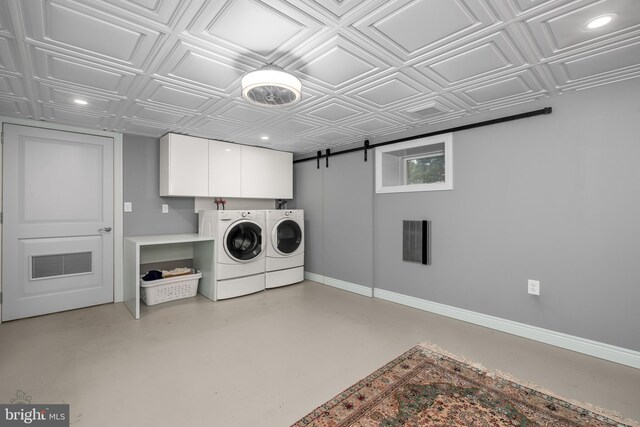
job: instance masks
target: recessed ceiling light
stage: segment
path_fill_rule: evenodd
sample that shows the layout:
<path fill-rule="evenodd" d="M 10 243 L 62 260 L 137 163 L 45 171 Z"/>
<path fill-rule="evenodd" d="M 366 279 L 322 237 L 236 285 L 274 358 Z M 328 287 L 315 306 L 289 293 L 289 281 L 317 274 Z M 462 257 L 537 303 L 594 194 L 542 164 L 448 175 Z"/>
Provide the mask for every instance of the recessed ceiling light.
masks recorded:
<path fill-rule="evenodd" d="M 86 105 L 89 103 L 85 100 L 81 99 L 74 99 L 74 103 L 81 105 Z"/>
<path fill-rule="evenodd" d="M 597 17 L 587 22 L 586 27 L 586 28 L 591 30 L 599 28 L 604 26 L 610 23 L 613 19 L 615 15 L 608 14 L 610 15 L 605 15 Z"/>
<path fill-rule="evenodd" d="M 264 140 L 269 140 L 269 136 L 261 136 L 261 139 Z"/>

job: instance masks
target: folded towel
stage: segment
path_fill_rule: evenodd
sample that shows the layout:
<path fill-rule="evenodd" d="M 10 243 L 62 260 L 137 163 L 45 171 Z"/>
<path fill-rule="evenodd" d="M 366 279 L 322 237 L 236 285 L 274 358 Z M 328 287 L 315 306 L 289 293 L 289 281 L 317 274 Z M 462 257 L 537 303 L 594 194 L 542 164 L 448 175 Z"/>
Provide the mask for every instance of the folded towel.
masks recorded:
<path fill-rule="evenodd" d="M 163 270 L 162 273 L 163 278 L 166 278 L 178 276 L 190 274 L 193 274 L 193 270 L 190 268 L 174 268 L 176 269 L 168 270 Z"/>

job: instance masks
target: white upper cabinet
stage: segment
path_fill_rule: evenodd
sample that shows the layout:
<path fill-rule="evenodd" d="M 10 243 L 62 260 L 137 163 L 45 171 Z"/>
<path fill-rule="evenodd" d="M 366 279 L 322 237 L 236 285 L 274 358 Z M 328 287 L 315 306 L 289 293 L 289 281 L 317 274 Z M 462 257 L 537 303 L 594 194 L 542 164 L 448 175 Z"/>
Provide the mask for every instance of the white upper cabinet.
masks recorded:
<path fill-rule="evenodd" d="M 293 157 L 292 153 L 271 150 L 255 147 L 242 145 L 242 197 L 255 198 L 290 199 L 293 197 Z"/>
<path fill-rule="evenodd" d="M 293 195 L 293 154 L 261 148 L 175 134 L 167 134 L 160 139 L 160 196 L 211 197 L 236 197 L 270 199 L 291 199 Z"/>
<path fill-rule="evenodd" d="M 213 140 L 209 140 L 209 184 L 209 188 L 208 193 L 209 197 L 241 197 L 242 167 L 242 145 Z"/>
<path fill-rule="evenodd" d="M 160 196 L 208 197 L 209 193 L 209 140 L 177 134 L 167 134 L 160 139 Z"/>

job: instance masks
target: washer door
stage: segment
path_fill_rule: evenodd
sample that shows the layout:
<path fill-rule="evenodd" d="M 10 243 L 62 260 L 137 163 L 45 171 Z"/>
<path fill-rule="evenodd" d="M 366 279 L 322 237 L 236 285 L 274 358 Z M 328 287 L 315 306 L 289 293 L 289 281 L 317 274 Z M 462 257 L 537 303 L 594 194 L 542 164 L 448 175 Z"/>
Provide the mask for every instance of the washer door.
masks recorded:
<path fill-rule="evenodd" d="M 287 256 L 293 254 L 300 246 L 303 237 L 301 228 L 296 221 L 289 219 L 283 219 L 278 222 L 273 229 L 272 240 L 273 247 L 280 255 Z"/>
<path fill-rule="evenodd" d="M 248 262 L 256 258 L 262 251 L 262 228 L 255 222 L 248 220 L 242 220 L 233 224 L 227 231 L 224 238 L 224 248 L 227 255 L 237 262 Z"/>

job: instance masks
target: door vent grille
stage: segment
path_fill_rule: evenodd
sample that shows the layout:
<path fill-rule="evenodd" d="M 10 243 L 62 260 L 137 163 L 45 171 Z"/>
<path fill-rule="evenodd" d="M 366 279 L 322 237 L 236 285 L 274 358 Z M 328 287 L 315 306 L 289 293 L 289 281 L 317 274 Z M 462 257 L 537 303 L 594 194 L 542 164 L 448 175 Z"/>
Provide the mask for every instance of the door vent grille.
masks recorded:
<path fill-rule="evenodd" d="M 59 276 L 63 276 L 87 273 L 91 273 L 92 269 L 92 252 L 82 252 L 80 253 L 59 254 L 35 256 L 31 257 L 31 279 L 40 279 Z"/>
<path fill-rule="evenodd" d="M 420 263 L 426 265 L 431 265 L 431 221 L 423 220 L 403 220 L 403 252 L 402 256 L 403 261 Z"/>

